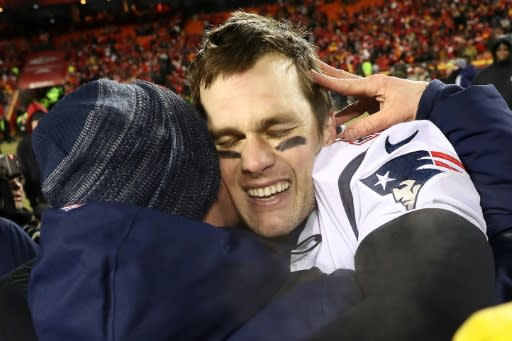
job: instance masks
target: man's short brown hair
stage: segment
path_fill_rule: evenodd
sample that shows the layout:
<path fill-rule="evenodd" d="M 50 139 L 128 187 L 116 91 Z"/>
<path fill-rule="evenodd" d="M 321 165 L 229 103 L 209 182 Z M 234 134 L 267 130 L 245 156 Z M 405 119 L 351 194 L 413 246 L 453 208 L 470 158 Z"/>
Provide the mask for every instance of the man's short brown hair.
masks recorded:
<path fill-rule="evenodd" d="M 236 10 L 223 24 L 207 33 L 189 71 L 189 78 L 193 101 L 206 117 L 206 113 L 201 103 L 200 92 L 201 87 L 209 88 L 218 76 L 227 76 L 246 71 L 253 67 L 260 58 L 271 53 L 281 54 L 289 59 L 297 69 L 300 85 L 305 97 L 309 102 L 316 117 L 319 130 L 323 128 L 329 113 L 332 109 L 332 103 L 329 92 L 315 84 L 310 77 L 310 69 L 318 70 L 318 57 L 316 51 L 316 47 L 305 39 L 306 31 L 301 27 L 291 25 L 285 21 L 279 21 L 256 14 Z"/>

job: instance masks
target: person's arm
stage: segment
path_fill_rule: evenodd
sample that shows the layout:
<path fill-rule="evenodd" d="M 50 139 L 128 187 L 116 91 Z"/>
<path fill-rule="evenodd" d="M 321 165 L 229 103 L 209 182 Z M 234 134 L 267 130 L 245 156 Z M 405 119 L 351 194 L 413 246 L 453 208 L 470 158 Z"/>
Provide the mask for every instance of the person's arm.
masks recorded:
<path fill-rule="evenodd" d="M 512 200 L 512 153 L 508 150 L 512 136 L 512 113 L 501 96 L 493 86 L 473 86 L 466 89 L 451 85 L 446 85 L 438 81 L 433 81 L 428 86 L 420 101 L 417 115 L 417 119 L 428 119 L 438 126 L 455 148 L 458 154 L 471 177 L 481 197 L 481 204 L 487 225 L 487 234 L 494 253 L 497 283 L 497 299 L 502 302 L 512 300 Z"/>
<path fill-rule="evenodd" d="M 437 209 L 426 209 L 411 212 L 385 224 L 367 236 L 360 245 L 355 255 L 356 278 L 364 294 L 365 298 L 345 315 L 325 328 L 315 336 L 314 340 L 449 340 L 460 324 L 472 313 L 479 309 L 490 305 L 492 300 L 493 286 L 492 256 L 484 235 L 467 221 L 453 212 Z"/>
<path fill-rule="evenodd" d="M 461 160 L 472 179 L 481 197 L 481 204 L 487 224 L 488 237 L 491 239 L 501 232 L 512 228 L 512 161 L 512 154 L 509 150 L 509 145 L 512 140 L 512 113 L 503 99 L 493 86 L 474 86 L 464 89 L 454 85 L 446 85 L 439 81 L 432 81 L 425 91 L 420 101 L 416 118 L 430 120 L 442 131 L 456 150 Z"/>
<path fill-rule="evenodd" d="M 352 210 L 359 243 L 355 255 L 356 278 L 363 291 L 364 301 L 318 336 L 318 339 L 377 340 L 447 340 L 470 314 L 478 309 L 492 304 L 494 284 L 492 254 L 485 235 L 485 226 L 476 190 L 453 149 L 441 132 L 431 122 L 417 121 L 395 126 L 380 133 L 365 153 L 364 159 L 350 178 L 350 183 L 341 183 L 340 188 L 350 188 L 354 206 Z M 337 180 L 346 178 L 341 175 Z"/>

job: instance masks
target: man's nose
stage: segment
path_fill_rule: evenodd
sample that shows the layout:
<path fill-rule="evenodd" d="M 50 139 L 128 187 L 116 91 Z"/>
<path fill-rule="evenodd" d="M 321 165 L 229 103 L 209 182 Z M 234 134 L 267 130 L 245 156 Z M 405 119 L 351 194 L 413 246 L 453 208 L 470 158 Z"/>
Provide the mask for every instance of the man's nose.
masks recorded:
<path fill-rule="evenodd" d="M 254 176 L 259 176 L 268 168 L 273 167 L 275 160 L 275 150 L 271 144 L 262 137 L 258 136 L 248 136 L 246 139 L 244 148 L 242 152 L 242 170 L 244 173 L 248 173 Z"/>
<path fill-rule="evenodd" d="M 22 188 L 21 186 L 22 186 L 20 182 L 16 180 L 12 179 L 14 180 L 10 180 L 9 182 L 11 190 L 18 190 Z"/>

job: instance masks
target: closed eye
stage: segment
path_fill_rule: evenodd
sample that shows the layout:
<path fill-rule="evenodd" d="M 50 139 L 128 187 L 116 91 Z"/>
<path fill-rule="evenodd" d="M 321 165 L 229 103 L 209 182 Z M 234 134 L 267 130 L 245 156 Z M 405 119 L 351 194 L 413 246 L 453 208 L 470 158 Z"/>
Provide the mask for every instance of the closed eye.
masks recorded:
<path fill-rule="evenodd" d="M 270 130 L 266 132 L 266 135 L 272 138 L 280 138 L 288 136 L 294 128 L 288 128 L 290 129 L 274 130 Z"/>
<path fill-rule="evenodd" d="M 221 149 L 229 149 L 234 147 L 239 143 L 240 139 L 234 138 L 230 138 L 232 139 L 228 139 L 217 141 L 216 142 L 216 146 Z"/>

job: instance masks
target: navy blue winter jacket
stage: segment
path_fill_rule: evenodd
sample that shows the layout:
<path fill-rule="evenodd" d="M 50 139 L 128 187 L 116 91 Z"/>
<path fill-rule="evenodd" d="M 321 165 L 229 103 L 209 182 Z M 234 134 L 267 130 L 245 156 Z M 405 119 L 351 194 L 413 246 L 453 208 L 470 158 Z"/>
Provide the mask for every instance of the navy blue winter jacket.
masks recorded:
<path fill-rule="evenodd" d="M 32 271 L 29 290 L 29 303 L 37 336 L 40 341 L 143 340 L 299 340 L 308 338 L 311 334 L 341 314 L 361 298 L 351 270 L 342 270 L 331 276 L 321 275 L 314 270 L 303 273 L 289 273 L 289 249 L 269 243 L 252 233 L 237 229 L 223 229 L 149 209 L 123 204 L 89 203 L 71 210 L 49 209 L 43 216 L 39 259 Z"/>
<path fill-rule="evenodd" d="M 456 85 L 446 85 L 440 81 L 434 80 L 429 84 L 420 101 L 416 119 L 427 119 L 433 122 L 447 137 L 452 144 L 474 183 L 477 190 L 480 194 L 484 217 L 487 223 L 487 234 L 490 239 L 499 233 L 512 228 L 512 153 L 509 149 L 512 142 L 512 112 L 493 85 L 482 85 L 472 86 L 464 89 Z"/>
<path fill-rule="evenodd" d="M 496 275 L 496 298 L 498 303 L 512 300 L 512 153 L 510 149 L 512 141 L 512 113 L 505 101 L 493 85 L 475 85 L 465 89 L 452 85 L 446 85 L 438 81 L 432 81 L 421 98 L 417 115 L 417 119 L 427 119 L 436 124 L 454 146 L 461 160 L 472 179 L 480 196 L 480 200 L 487 226 L 487 234 L 493 251 Z"/>

